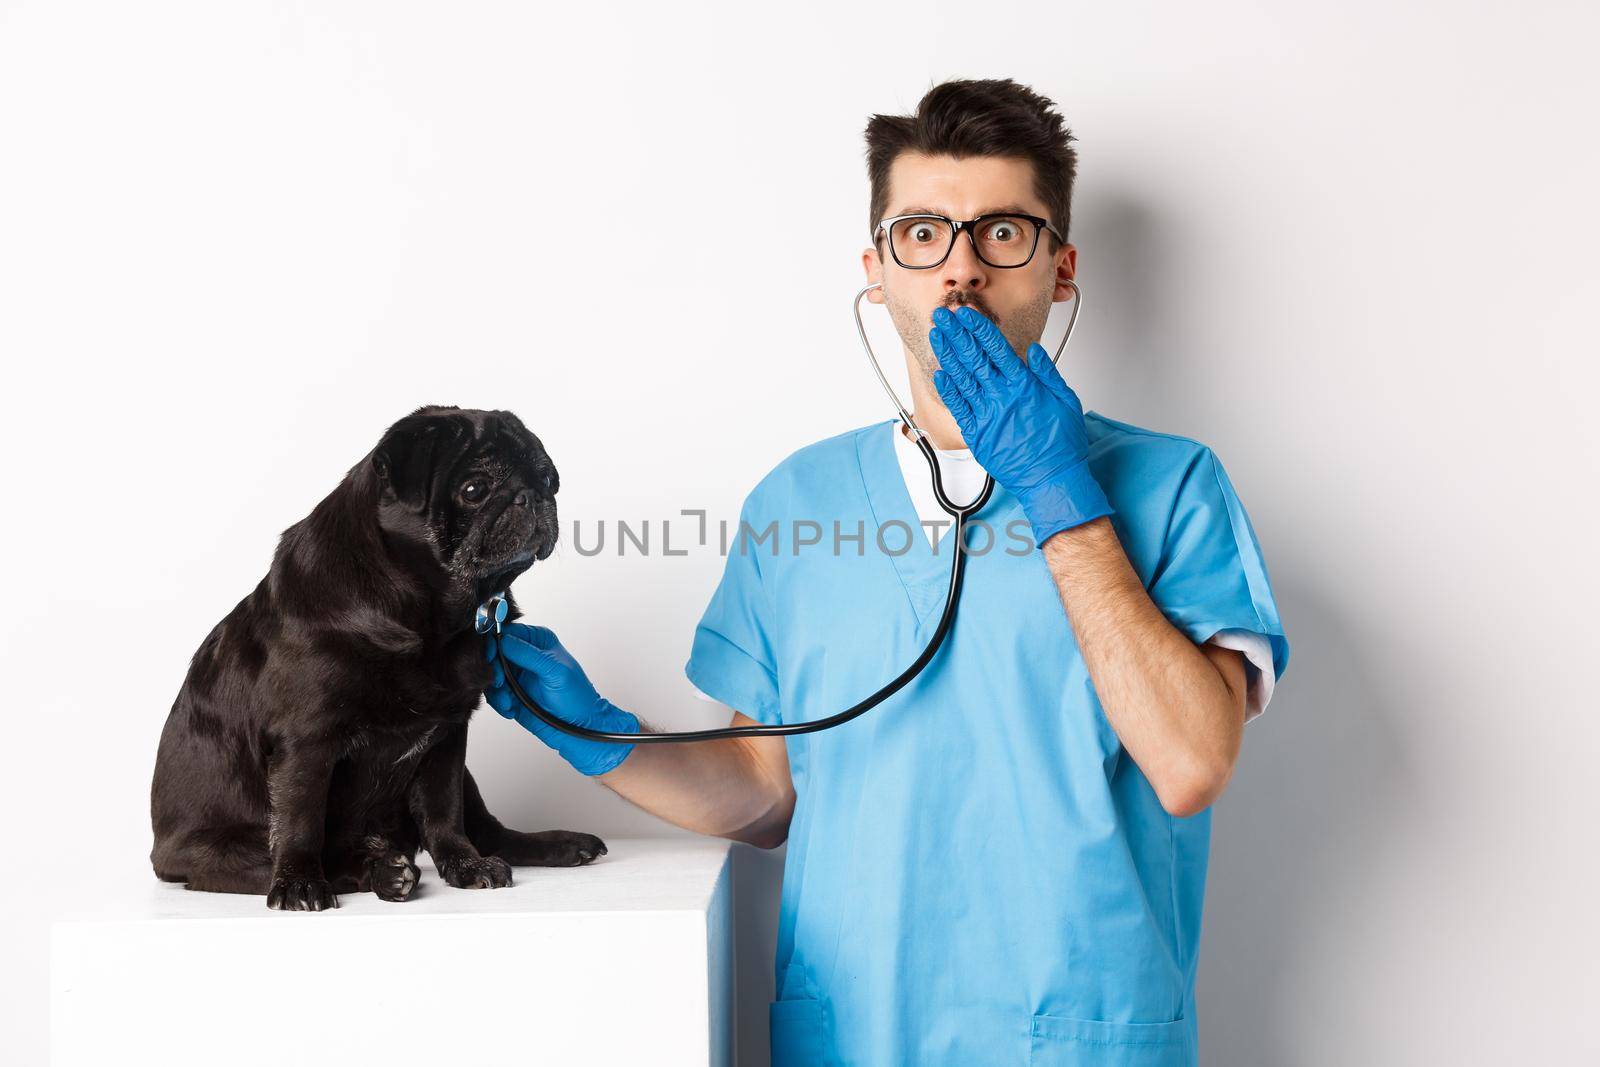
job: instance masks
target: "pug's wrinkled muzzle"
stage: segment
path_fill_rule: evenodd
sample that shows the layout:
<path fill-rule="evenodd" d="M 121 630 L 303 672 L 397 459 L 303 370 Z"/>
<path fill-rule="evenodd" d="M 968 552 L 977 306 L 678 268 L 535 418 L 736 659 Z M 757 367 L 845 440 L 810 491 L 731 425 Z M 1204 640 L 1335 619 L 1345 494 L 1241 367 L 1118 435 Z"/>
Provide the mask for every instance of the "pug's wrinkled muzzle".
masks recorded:
<path fill-rule="evenodd" d="M 487 568 L 504 568 L 547 558 L 553 551 L 556 535 L 553 503 L 539 498 L 532 490 L 523 489 L 516 492 L 491 522 L 484 536 L 479 556 Z"/>

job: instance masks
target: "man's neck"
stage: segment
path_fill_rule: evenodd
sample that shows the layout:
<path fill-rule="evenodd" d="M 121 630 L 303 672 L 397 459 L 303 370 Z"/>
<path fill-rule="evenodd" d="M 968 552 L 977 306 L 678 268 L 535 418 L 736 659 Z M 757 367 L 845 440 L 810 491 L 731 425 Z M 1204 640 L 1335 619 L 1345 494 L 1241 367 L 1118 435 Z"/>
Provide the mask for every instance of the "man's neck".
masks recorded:
<path fill-rule="evenodd" d="M 929 375 L 928 376 L 907 350 L 905 355 L 911 387 L 910 393 L 911 413 L 920 429 L 926 434 L 934 447 L 945 450 L 960 450 L 968 448 L 954 419 L 941 401 Z"/>
<path fill-rule="evenodd" d="M 929 419 L 926 424 L 913 410 L 912 416 L 928 437 L 930 442 L 935 448 L 947 451 L 963 450 L 968 447 L 952 420 L 948 422 L 936 419 Z M 902 421 L 899 425 L 899 432 L 914 444 L 916 440 Z"/>

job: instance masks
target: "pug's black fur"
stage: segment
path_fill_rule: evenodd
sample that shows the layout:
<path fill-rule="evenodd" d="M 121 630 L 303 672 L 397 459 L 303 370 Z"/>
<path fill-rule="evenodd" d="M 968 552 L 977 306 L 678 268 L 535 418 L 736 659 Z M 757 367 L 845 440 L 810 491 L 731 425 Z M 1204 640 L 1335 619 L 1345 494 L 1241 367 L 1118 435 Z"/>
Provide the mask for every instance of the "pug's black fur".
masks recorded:
<path fill-rule="evenodd" d="M 607 851 L 599 837 L 563 830 L 526 833 L 507 829 L 490 814 L 464 762 L 468 721 L 491 677 L 474 624 L 476 607 L 554 549 L 558 474 L 539 440 L 510 412 L 425 407 L 398 421 L 307 518 L 284 531 L 267 577 L 214 628 L 197 651 L 162 733 L 152 787 L 153 867 L 158 877 L 204 891 L 264 894 L 273 909 L 318 911 L 337 905 L 336 893 L 370 891 L 387 900 L 405 900 L 417 885 L 416 851 L 426 848 L 446 884 L 467 889 L 510 885 L 512 866 L 582 866 Z"/>

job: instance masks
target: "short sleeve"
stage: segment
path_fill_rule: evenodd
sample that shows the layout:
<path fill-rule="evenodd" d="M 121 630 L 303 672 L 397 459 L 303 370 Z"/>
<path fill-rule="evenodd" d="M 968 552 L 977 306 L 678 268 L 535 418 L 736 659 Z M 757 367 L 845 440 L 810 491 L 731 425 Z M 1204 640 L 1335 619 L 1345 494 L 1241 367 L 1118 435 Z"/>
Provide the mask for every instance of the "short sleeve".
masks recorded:
<path fill-rule="evenodd" d="M 1270 642 L 1259 633 L 1240 629 L 1224 629 L 1211 636 L 1206 644 L 1241 652 L 1244 657 L 1246 681 L 1245 724 L 1251 722 L 1263 712 L 1269 703 L 1275 686 L 1276 676 Z"/>
<path fill-rule="evenodd" d="M 1215 643 L 1224 644 L 1239 632 L 1258 635 L 1268 643 L 1272 681 L 1282 677 L 1288 663 L 1289 651 L 1262 552 L 1249 519 L 1221 463 L 1210 449 L 1202 449 L 1190 465 L 1180 484 L 1162 550 L 1149 590 L 1152 600 L 1167 618 L 1198 646 L 1227 631 L 1236 632 Z M 1226 647 L 1242 647 L 1237 641 Z"/>
<path fill-rule="evenodd" d="M 781 721 L 770 602 L 761 569 L 763 547 L 736 534 L 730 538 L 723 575 L 694 633 L 690 656 L 684 668 L 688 679 L 704 695 L 763 723 L 775 724 Z M 760 530 L 752 515 L 751 499 L 747 499 L 741 513 L 741 523 Z"/>

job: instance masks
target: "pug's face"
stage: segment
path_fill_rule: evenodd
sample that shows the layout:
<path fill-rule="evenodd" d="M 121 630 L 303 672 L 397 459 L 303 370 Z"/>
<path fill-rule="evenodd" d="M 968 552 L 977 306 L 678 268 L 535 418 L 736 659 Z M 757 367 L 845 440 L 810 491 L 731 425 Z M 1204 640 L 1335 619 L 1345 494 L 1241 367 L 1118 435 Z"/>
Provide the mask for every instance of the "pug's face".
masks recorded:
<path fill-rule="evenodd" d="M 511 412 L 424 406 L 391 427 L 370 458 L 379 487 L 379 521 L 392 544 L 398 542 L 410 552 L 427 557 L 450 576 L 476 584 L 491 578 L 506 582 L 551 553 L 558 537 L 555 497 L 559 485 L 557 472 L 541 443 Z"/>

